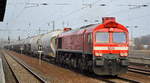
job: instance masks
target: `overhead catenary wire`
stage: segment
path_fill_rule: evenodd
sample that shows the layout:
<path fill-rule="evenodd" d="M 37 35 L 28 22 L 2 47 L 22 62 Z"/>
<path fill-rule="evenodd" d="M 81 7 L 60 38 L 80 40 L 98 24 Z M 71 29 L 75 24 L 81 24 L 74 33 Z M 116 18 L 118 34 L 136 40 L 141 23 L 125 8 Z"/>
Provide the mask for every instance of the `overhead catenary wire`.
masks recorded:
<path fill-rule="evenodd" d="M 117 11 L 118 12 L 112 12 L 105 15 L 106 16 L 114 15 L 118 13 L 120 14 L 121 13 L 129 13 L 127 11 L 131 10 L 130 9 L 130 7 L 129 8 Z M 76 13 L 77 12 L 79 12 L 85 8 L 80 8 L 80 9 L 73 11 L 70 13 L 62 17 L 61 18 L 61 19 L 64 18 L 68 17 Z M 145 4 L 148 5 L 143 7 L 148 7 L 149 2 L 145 3 L 139 5 L 142 6 Z M 100 16 L 96 16 L 95 18 L 94 16 L 94 20 L 96 17 L 100 17 Z M 129 4 L 125 6 L 129 6 L 131 5 Z M 139 4 L 136 5 L 135 3 L 135 6 L 138 6 Z M 104 5 L 107 6 L 109 5 Z M 97 3 L 96 1 L 95 3 Z M 119 6 L 118 4 L 117 6 Z M 98 1 L 99 1 L 100 0 L 98 0 Z M 141 6 L 141 8 L 142 8 L 142 7 Z"/>
<path fill-rule="evenodd" d="M 86 7 L 82 7 L 72 11 L 62 16 L 59 16 L 52 20 L 50 21 L 56 21 L 57 19 L 57 23 L 59 21 L 63 22 L 64 21 L 64 17 L 65 19 L 74 14 L 78 13 L 84 9 L 88 8 L 90 6 L 84 6 Z M 99 1 L 103 1 L 101 0 L 97 0 L 92 3 L 90 4 L 93 6 L 99 2 Z M 45 18 L 47 18 L 47 17 L 44 18 L 43 17 L 42 21 L 45 20 Z M 67 22 L 67 27 L 69 25 Z M 55 15 L 50 15 L 53 16 Z"/>
<path fill-rule="evenodd" d="M 59 17 L 53 20 L 57 20 L 58 21 L 58 20 L 62 20 L 62 21 L 65 20 L 63 18 L 69 17 L 69 16 L 76 14 L 76 13 L 80 12 L 81 13 L 82 10 L 86 9 L 86 8 L 89 8 L 89 6 L 88 5 L 84 5 L 84 7 L 82 7 L 76 10 L 74 10 L 64 15 L 63 17 Z M 127 11 L 131 10 L 129 8 L 127 10 L 124 10 L 124 9 L 123 10 L 115 11 L 115 12 L 108 13 L 107 15 L 113 15 L 116 14 L 120 12 L 120 13 L 123 13 L 124 12 L 124 13 L 129 13 Z M 21 16 L 25 11 L 23 7 L 22 11 L 20 11 L 20 13 L 17 14 L 17 15 L 16 14 L 14 18 L 15 18 L 13 21 L 15 22 L 15 20 L 17 20 L 19 17 L 21 17 Z M 99 1 L 102 1 L 102 0 L 97 0 L 98 2 L 95 2 L 95 4 L 98 4 Z M 100 17 L 100 16 L 97 16 L 92 18 L 93 19 Z M 94 4 L 93 3 L 94 3 L 94 2 L 90 4 L 93 4 L 91 8 L 93 8 Z M 109 6 L 109 5 L 106 5 L 106 6 Z M 134 9 L 136 11 L 137 9 Z M 130 19 L 130 21 L 133 21 Z M 134 19 L 134 18 L 131 18 Z M 44 20 L 46 20 L 44 19 Z M 26 7 L 26 6 L 25 6 Z M 149 7 L 149 6 L 148 6 Z M 132 9 L 133 10 L 133 9 Z M 90 19 L 91 20 L 91 19 Z M 43 21 L 42 22 L 43 22 Z"/>
<path fill-rule="evenodd" d="M 63 16 L 63 18 L 69 17 L 70 16 L 83 10 L 84 9 L 90 7 L 88 6 L 84 6 L 86 7 L 82 7 L 76 10 L 72 11 L 67 14 Z M 94 2 L 90 5 L 92 6 L 100 1 L 101 1 L 103 0 L 98 0 Z M 61 18 L 62 20 L 62 17 L 59 18 L 56 18 L 56 20 L 60 19 Z"/>
<path fill-rule="evenodd" d="M 10 19 L 14 21 L 9 22 L 9 24 L 12 23 L 16 22 L 15 21 L 24 11 L 25 10 L 23 6 L 23 9 L 16 15 L 15 14 L 17 12 L 12 12 L 13 14 L 11 14 L 12 19 L 11 17 Z M 24 5 L 25 7 L 26 4 L 24 3 L 26 3 L 30 0 L 25 0 L 25 2 L 21 2 L 9 3 L 7 4 L 10 4 L 14 6 L 15 9 L 17 5 Z"/>
<path fill-rule="evenodd" d="M 110 16 L 111 15 L 113 16 L 113 15 L 116 15 L 116 14 L 121 14 L 121 13 L 129 13 L 129 12 L 134 11 L 129 8 L 126 8 L 127 9 L 119 10 L 119 11 L 112 12 L 105 15 L 104 16 Z M 93 20 L 98 18 L 102 16 L 96 16 L 92 18 L 87 20 Z M 150 2 L 144 3 L 144 4 L 149 5 L 150 4 Z M 149 7 L 149 6 L 145 6 L 145 7 Z M 131 21 L 132 19 L 128 20 Z M 138 5 L 135 5 L 135 6 L 138 6 Z M 138 15 L 136 19 L 138 18 Z M 145 15 L 143 15 L 144 17 Z M 128 5 L 125 5 L 128 6 Z M 130 11 L 128 12 L 128 11 Z M 138 9 L 139 9 L 139 8 Z M 141 16 L 140 16 L 141 17 Z"/>
<path fill-rule="evenodd" d="M 76 13 L 77 12 L 81 11 L 79 10 L 83 10 L 83 9 L 88 7 L 89 6 L 84 6 L 86 7 L 83 7 L 74 11 L 70 12 L 70 13 L 65 15 L 64 17 L 63 15 L 64 18 Z M 31 0 L 25 0 L 27 1 L 25 5 L 25 6 L 16 17 L 16 20 L 19 16 L 20 18 L 20 16 L 25 10 L 27 3 L 31 2 L 29 1 Z M 94 2 L 90 5 L 92 6 L 100 1 L 101 1 L 103 0 L 98 0 Z M 61 17 L 61 19 L 62 19 L 62 18 Z M 57 20 L 57 19 L 56 18 L 56 20 Z"/>

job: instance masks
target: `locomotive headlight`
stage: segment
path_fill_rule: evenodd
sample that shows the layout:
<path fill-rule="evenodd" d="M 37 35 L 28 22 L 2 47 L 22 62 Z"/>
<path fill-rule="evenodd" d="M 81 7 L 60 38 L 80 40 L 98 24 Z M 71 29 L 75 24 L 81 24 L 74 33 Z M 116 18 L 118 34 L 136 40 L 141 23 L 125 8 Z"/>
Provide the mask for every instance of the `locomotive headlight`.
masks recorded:
<path fill-rule="evenodd" d="M 120 56 L 128 56 L 128 53 L 120 53 Z"/>
<path fill-rule="evenodd" d="M 100 53 L 95 53 L 95 56 L 102 56 L 104 54 Z"/>

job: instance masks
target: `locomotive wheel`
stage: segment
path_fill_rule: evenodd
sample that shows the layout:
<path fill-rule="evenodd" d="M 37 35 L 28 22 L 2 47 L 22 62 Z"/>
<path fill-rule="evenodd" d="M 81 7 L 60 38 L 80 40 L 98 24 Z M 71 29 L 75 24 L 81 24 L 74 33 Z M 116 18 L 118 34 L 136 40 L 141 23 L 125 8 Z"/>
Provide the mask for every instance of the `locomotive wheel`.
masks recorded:
<path fill-rule="evenodd" d="M 71 65 L 70 63 L 71 67 L 75 67 L 73 65 L 74 59 L 72 57 L 70 61 Z"/>
<path fill-rule="evenodd" d="M 57 62 L 59 66 L 61 63 L 61 59 L 60 61 L 61 56 L 59 54 L 57 57 Z"/>
<path fill-rule="evenodd" d="M 83 72 L 83 67 L 82 66 L 83 62 L 82 64 L 82 59 L 79 59 L 78 62 L 78 67 L 80 72 Z"/>
<path fill-rule="evenodd" d="M 60 63 L 62 67 L 65 67 L 65 56 L 61 55 L 60 59 Z"/>
<path fill-rule="evenodd" d="M 70 59 L 69 62 L 71 64 L 68 64 L 69 69 L 72 69 L 73 68 L 72 63 L 72 61 Z"/>
<path fill-rule="evenodd" d="M 60 54 L 59 56 L 59 63 L 61 66 L 63 62 L 63 58 Z"/>
<path fill-rule="evenodd" d="M 55 60 L 56 64 L 58 64 L 58 56 L 57 54 Z"/>
<path fill-rule="evenodd" d="M 88 63 L 88 71 L 92 72 L 92 63 L 93 63 L 91 59 Z"/>
<path fill-rule="evenodd" d="M 76 68 L 77 68 L 77 59 L 73 59 L 73 67 Z"/>

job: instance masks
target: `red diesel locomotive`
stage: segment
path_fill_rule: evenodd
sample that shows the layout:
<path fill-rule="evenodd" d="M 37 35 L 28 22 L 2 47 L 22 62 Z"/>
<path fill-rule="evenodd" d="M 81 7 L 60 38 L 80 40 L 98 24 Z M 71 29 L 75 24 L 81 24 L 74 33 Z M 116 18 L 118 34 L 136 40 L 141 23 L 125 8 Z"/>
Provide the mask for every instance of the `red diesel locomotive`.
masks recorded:
<path fill-rule="evenodd" d="M 104 23 L 100 24 L 94 24 L 82 27 L 80 29 L 72 30 L 69 28 L 64 29 L 67 30 L 59 35 L 58 34 L 56 46 L 57 44 L 56 53 L 56 62 L 60 64 L 66 64 L 70 66 L 78 69 L 82 71 L 86 70 L 91 71 L 92 71 L 96 74 L 101 75 L 116 75 L 120 74 L 125 73 L 127 72 L 128 64 L 128 57 L 127 59 L 128 54 L 129 40 L 128 32 L 127 28 L 120 24 L 115 21 L 115 18 L 111 17 L 106 17 L 102 19 Z"/>

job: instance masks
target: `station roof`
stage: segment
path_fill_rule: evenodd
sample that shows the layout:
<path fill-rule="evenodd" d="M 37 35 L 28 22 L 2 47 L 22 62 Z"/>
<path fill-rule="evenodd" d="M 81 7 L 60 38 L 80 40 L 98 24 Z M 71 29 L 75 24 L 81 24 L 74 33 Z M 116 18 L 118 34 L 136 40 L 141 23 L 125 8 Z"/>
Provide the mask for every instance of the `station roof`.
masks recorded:
<path fill-rule="evenodd" d="M 6 7 L 6 4 L 7 0 L 0 0 L 0 22 L 2 22 L 4 18 L 5 11 Z"/>

